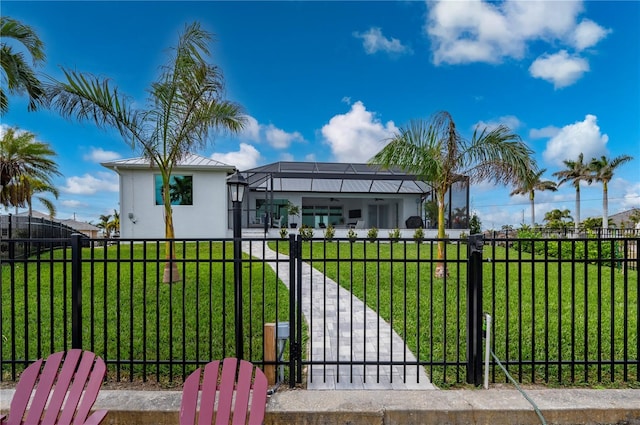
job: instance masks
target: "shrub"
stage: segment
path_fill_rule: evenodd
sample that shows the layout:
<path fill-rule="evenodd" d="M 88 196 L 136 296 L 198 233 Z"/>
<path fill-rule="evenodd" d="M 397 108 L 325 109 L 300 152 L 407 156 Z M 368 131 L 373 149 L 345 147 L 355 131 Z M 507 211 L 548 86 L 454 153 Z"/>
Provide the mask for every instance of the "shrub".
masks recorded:
<path fill-rule="evenodd" d="M 400 232 L 399 228 L 396 228 L 389 232 L 389 237 L 391 240 L 391 242 L 395 242 L 399 241 L 400 237 Z"/>
<path fill-rule="evenodd" d="M 378 229 L 375 227 L 371 227 L 368 232 L 367 237 L 369 240 L 369 241 L 373 243 L 377 239 L 378 235 Z"/>
<path fill-rule="evenodd" d="M 332 241 L 335 236 L 335 228 L 330 223 L 324 231 L 324 236 L 327 241 Z"/>
<path fill-rule="evenodd" d="M 311 240 L 314 235 L 314 229 L 306 225 L 303 225 L 300 230 L 299 233 L 302 239 L 306 241 Z"/>
<path fill-rule="evenodd" d="M 348 233 L 347 231 L 347 236 L 350 241 L 351 242 L 355 242 L 355 241 L 357 238 L 357 234 L 353 229 L 349 229 Z"/>
<path fill-rule="evenodd" d="M 288 235 L 288 231 L 286 227 L 282 227 L 279 231 L 280 236 L 282 239 L 286 239 Z"/>
<path fill-rule="evenodd" d="M 424 230 L 421 228 L 423 227 L 419 227 L 415 229 L 413 237 L 414 239 L 417 243 L 421 243 L 423 241 L 424 237 Z"/>

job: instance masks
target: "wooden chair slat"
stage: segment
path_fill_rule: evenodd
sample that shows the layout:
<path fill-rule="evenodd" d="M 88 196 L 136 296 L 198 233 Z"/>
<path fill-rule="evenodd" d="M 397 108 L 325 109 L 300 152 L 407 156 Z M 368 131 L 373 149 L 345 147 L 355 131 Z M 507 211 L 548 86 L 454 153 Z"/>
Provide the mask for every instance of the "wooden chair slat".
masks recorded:
<path fill-rule="evenodd" d="M 233 425 L 244 425 L 246 422 L 251 392 L 253 369 L 253 365 L 250 363 L 242 360 L 239 367 L 236 387 L 235 402 L 235 407 L 233 413 Z"/>
<path fill-rule="evenodd" d="M 32 391 L 40 374 L 40 370 L 44 359 L 39 359 L 24 370 L 20 376 L 10 407 L 10 411 L 15 413 L 9 416 L 7 421 L 7 425 L 20 425 L 28 404 L 31 397 Z"/>
<path fill-rule="evenodd" d="M 228 425 L 230 422 L 233 405 L 233 398 L 236 380 L 237 358 L 226 358 L 223 361 L 219 390 L 218 409 L 216 416 L 216 425 Z"/>
<path fill-rule="evenodd" d="M 210 425 L 214 418 L 216 398 L 218 390 L 218 381 L 220 362 L 218 361 L 213 361 L 204 366 L 204 376 L 201 387 L 202 391 L 201 394 L 200 411 L 198 423 Z"/>
<path fill-rule="evenodd" d="M 196 425 L 197 404 L 200 385 L 200 380 L 201 368 L 199 368 L 190 374 L 184 382 L 180 414 L 180 424 Z"/>

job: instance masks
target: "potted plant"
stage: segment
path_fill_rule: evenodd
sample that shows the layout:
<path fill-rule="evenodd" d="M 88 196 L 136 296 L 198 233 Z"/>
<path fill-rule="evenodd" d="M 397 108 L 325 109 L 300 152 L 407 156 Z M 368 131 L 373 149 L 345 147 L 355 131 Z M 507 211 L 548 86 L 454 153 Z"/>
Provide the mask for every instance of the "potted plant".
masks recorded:
<path fill-rule="evenodd" d="M 291 229 L 292 228 L 296 228 L 297 226 L 297 222 L 295 217 L 299 216 L 300 212 L 300 207 L 290 202 L 288 202 L 287 207 L 288 216 L 290 217 L 289 221 Z"/>

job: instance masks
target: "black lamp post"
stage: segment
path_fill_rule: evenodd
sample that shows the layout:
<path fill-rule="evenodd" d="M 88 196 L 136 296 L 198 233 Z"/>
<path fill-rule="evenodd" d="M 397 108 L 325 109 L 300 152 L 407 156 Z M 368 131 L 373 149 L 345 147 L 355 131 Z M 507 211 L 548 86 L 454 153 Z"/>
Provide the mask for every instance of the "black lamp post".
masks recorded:
<path fill-rule="evenodd" d="M 245 190 L 248 184 L 244 178 L 237 172 L 227 179 L 229 198 L 232 203 L 233 215 L 234 262 L 234 278 L 235 282 L 234 301 L 236 351 L 236 358 L 243 359 L 243 331 L 242 308 L 242 266 L 241 262 L 242 258 L 241 247 L 241 208 Z"/>

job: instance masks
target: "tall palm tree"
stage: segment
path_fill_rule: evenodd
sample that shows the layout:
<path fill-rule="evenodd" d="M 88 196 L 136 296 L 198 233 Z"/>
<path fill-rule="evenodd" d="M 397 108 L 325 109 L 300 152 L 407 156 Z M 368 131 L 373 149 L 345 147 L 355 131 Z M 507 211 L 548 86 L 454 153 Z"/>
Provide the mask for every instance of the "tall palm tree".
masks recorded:
<path fill-rule="evenodd" d="M 557 191 L 557 185 L 555 182 L 541 179 L 542 175 L 546 172 L 546 168 L 538 171 L 530 170 L 523 181 L 519 182 L 515 189 L 510 194 L 510 196 L 517 195 L 528 195 L 531 209 L 531 227 L 535 227 L 535 208 L 534 203 L 535 195 L 535 191 L 545 191 L 543 190 Z"/>
<path fill-rule="evenodd" d="M 53 191 L 46 188 L 53 188 L 52 178 L 59 175 L 56 162 L 52 159 L 56 154 L 47 143 L 36 141 L 33 133 L 18 130 L 14 128 L 8 128 L 0 141 L 0 204 L 6 207 L 13 206 L 21 207 L 28 203 L 30 204 L 33 193 L 46 191 L 56 194 L 57 190 Z"/>
<path fill-rule="evenodd" d="M 577 160 L 564 160 L 563 162 L 567 168 L 552 174 L 560 179 L 558 185 L 559 186 L 569 181 L 574 187 L 576 191 L 576 209 L 574 225 L 574 229 L 576 233 L 579 231 L 580 221 L 580 182 L 585 181 L 589 184 L 591 184 L 593 180 L 593 176 L 588 164 L 584 164 L 584 157 L 583 153 L 580 153 Z"/>
<path fill-rule="evenodd" d="M 468 177 L 470 183 L 486 180 L 498 183 L 510 184 L 520 182 L 527 170 L 536 168 L 531 157 L 532 151 L 521 141 L 520 137 L 503 125 L 492 130 L 476 129 L 470 141 L 463 138 L 457 130 L 452 117 L 448 112 L 442 111 L 432 116 L 428 121 L 420 120 L 413 121 L 392 138 L 386 146 L 371 159 L 370 163 L 379 164 L 387 168 L 396 166 L 431 184 L 434 190 L 438 208 L 438 259 L 444 258 L 445 215 L 445 195 L 453 183 L 464 181 Z M 441 277 L 447 274 L 443 263 L 439 263 L 436 268 L 436 276 Z"/>
<path fill-rule="evenodd" d="M 602 224 L 602 228 L 607 229 L 608 227 L 608 183 L 612 180 L 615 169 L 621 165 L 632 160 L 634 158 L 628 155 L 623 155 L 610 159 L 603 155 L 600 159 L 594 158 L 591 161 L 589 165 L 592 172 L 594 180 L 603 184 L 603 203 Z"/>
<path fill-rule="evenodd" d="M 59 190 L 48 181 L 39 179 L 26 175 L 22 175 L 18 180 L 16 187 L 16 191 L 19 193 L 18 198 L 24 200 L 24 204 L 15 206 L 24 206 L 25 203 L 28 208 L 28 215 L 31 216 L 33 212 L 33 198 L 35 195 L 37 200 L 47 209 L 48 213 L 51 218 L 55 217 L 56 213 L 56 208 L 53 202 L 49 199 L 43 196 L 36 196 L 37 194 L 50 193 L 58 200 Z"/>
<path fill-rule="evenodd" d="M 20 51 L 15 51 L 13 47 L 6 42 L 12 39 L 24 46 L 31 56 L 34 67 L 45 60 L 44 45 L 32 28 L 6 16 L 1 16 L 0 21 L 0 64 L 3 70 L 9 93 L 18 93 L 26 91 L 29 97 L 29 110 L 35 110 L 43 95 L 43 88 L 31 65 L 29 65 Z M 0 116 L 9 110 L 8 96 L 4 89 L 0 86 Z"/>
<path fill-rule="evenodd" d="M 64 69 L 67 82 L 54 82 L 47 87 L 48 103 L 66 117 L 75 117 L 81 121 L 92 121 L 99 127 L 117 129 L 126 142 L 133 147 L 141 148 L 143 153 L 160 172 L 162 181 L 166 245 L 166 259 L 175 258 L 174 244 L 170 241 L 175 237 L 170 194 L 170 181 L 173 168 L 188 153 L 207 144 L 211 130 L 225 130 L 237 133 L 244 127 L 245 118 L 240 105 L 224 99 L 223 77 L 220 69 L 208 63 L 211 34 L 202 29 L 197 22 L 186 26 L 170 59 L 163 67 L 159 79 L 150 86 L 147 109 L 139 109 L 105 79 Z M 164 282 L 180 280 L 176 264 L 169 261 L 165 267 Z"/>

